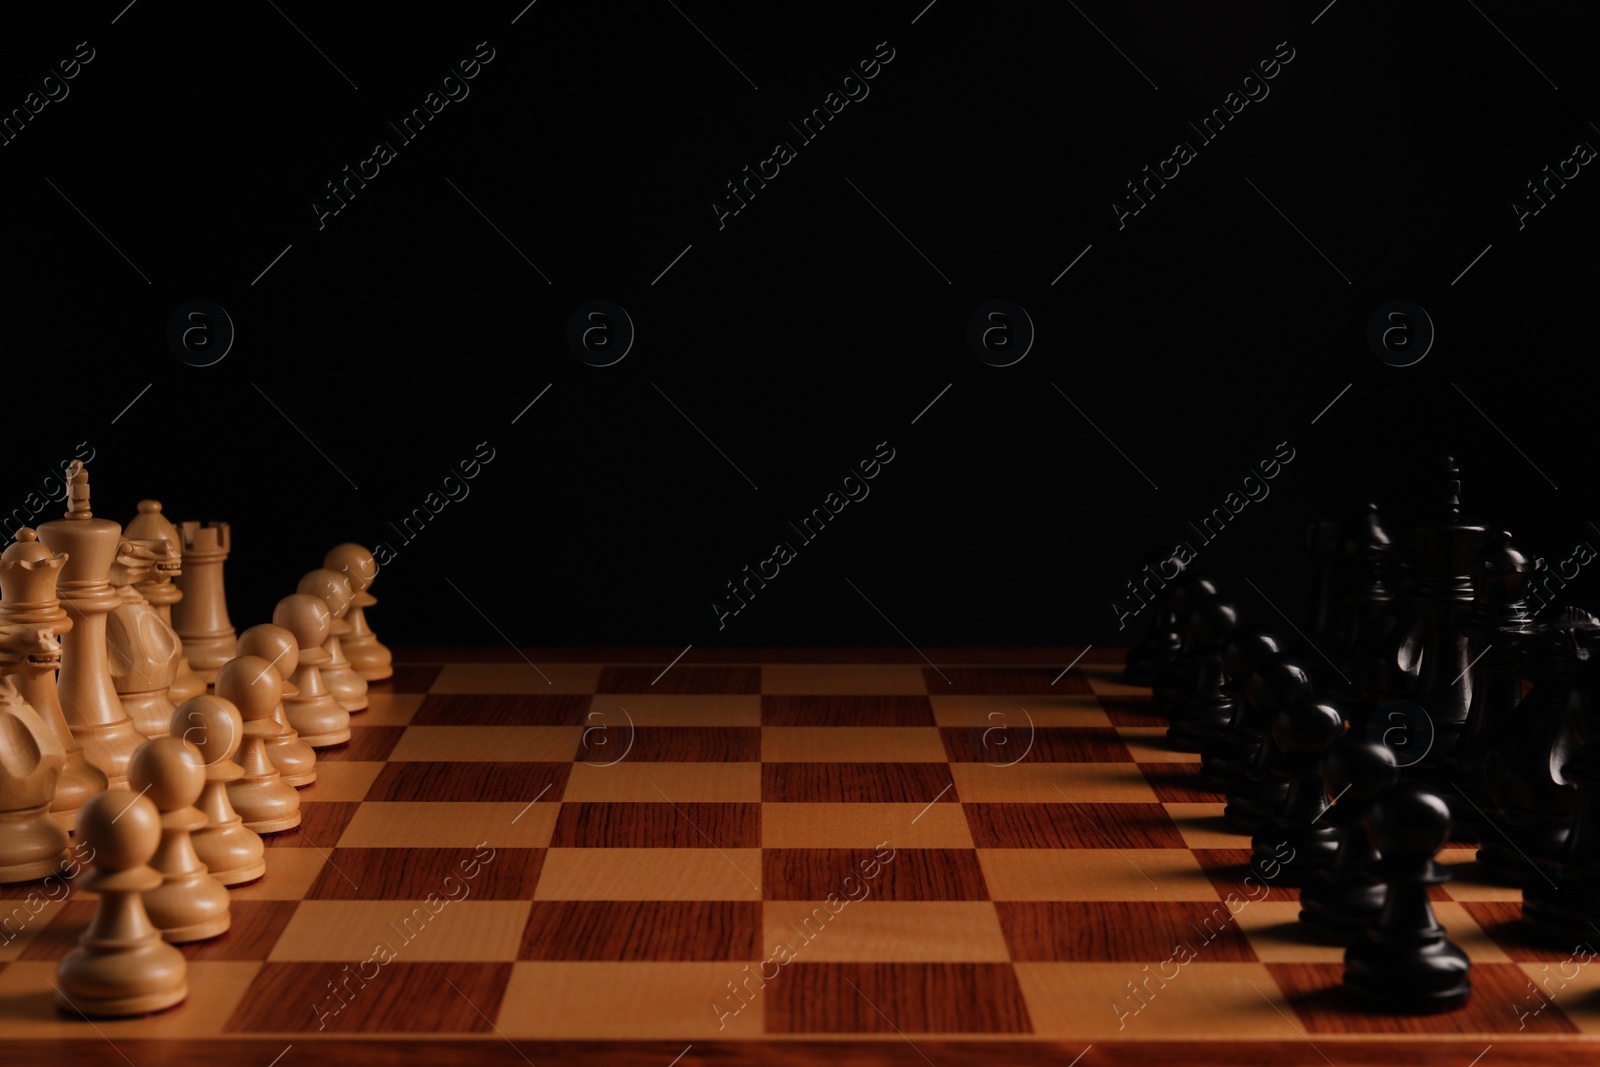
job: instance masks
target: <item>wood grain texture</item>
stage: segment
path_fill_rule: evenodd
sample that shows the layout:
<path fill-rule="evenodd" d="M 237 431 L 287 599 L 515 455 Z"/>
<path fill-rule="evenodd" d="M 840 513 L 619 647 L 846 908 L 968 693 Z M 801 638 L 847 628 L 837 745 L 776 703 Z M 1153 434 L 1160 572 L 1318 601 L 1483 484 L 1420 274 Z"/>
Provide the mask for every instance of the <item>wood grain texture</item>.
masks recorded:
<path fill-rule="evenodd" d="M 545 849 L 505 848 L 477 850 L 454 848 L 338 848 L 331 851 L 327 862 L 304 899 L 331 900 L 423 900 L 431 894 L 450 900 L 531 900 L 545 857 Z"/>
<path fill-rule="evenodd" d="M 1538 933 L 1523 920 L 1521 901 L 1466 901 L 1461 905 L 1512 961 L 1534 963 L 1561 963 L 1577 957 L 1582 960 L 1585 954 L 1592 955 L 1600 944 L 1600 930 L 1581 945 L 1576 944 L 1563 946 L 1552 943 L 1548 937 Z"/>
<path fill-rule="evenodd" d="M 1342 964 L 1266 964 L 1309 1034 L 1451 1034 L 1517 1032 L 1518 1017 L 1514 1005 L 1536 1005 L 1527 987 L 1528 977 L 1516 964 L 1474 964 L 1471 969 L 1472 996 L 1466 1005 L 1456 1011 L 1432 1015 L 1402 1015 L 1369 1009 L 1344 988 Z M 1533 1036 L 1576 1033 L 1576 1028 L 1560 1009 L 1560 998 L 1527 1018 L 1524 1033 Z"/>
<path fill-rule="evenodd" d="M 632 744 L 625 757 L 629 762 L 718 763 L 755 762 L 761 760 L 761 736 L 759 727 L 689 727 L 646 726 L 633 728 Z M 610 763 L 619 759 L 619 746 L 626 744 L 626 727 L 616 726 L 604 730 L 586 731 L 578 748 L 576 760 L 600 763 Z"/>
<path fill-rule="evenodd" d="M 1112 697 L 1102 696 L 1097 699 L 1115 727 L 1164 727 L 1168 725 L 1167 717 L 1153 712 L 1149 697 Z"/>
<path fill-rule="evenodd" d="M 931 727 L 937 725 L 931 704 L 926 696 L 858 696 L 840 695 L 826 696 L 766 695 L 761 698 L 761 723 L 765 726 L 815 727 L 881 726 L 898 727 Z"/>
<path fill-rule="evenodd" d="M 560 800 L 571 771 L 571 762 L 451 762 L 407 761 L 387 763 L 367 791 L 365 800 L 378 802 L 529 802 L 537 797 L 549 803 Z"/>
<path fill-rule="evenodd" d="M 983 762 L 999 765 L 1012 765 L 1016 763 L 1132 762 L 1133 757 L 1115 729 L 1108 727 L 1038 727 L 1030 730 L 1025 724 L 1012 724 L 1001 731 L 994 727 L 944 727 L 940 730 L 948 757 L 953 762 Z"/>
<path fill-rule="evenodd" d="M 939 695 L 1006 695 L 1059 696 L 1092 694 L 1092 688 L 1083 673 L 1075 669 L 1062 674 L 1060 668 L 1036 667 L 953 667 L 923 668 L 929 694 Z"/>
<path fill-rule="evenodd" d="M 392 678 L 383 681 L 368 683 L 372 689 L 381 691 L 385 690 L 397 693 L 426 693 L 440 674 L 440 666 L 428 664 L 408 664 L 394 663 Z"/>
<path fill-rule="evenodd" d="M 1139 767 L 1160 801 L 1166 803 L 1210 803 L 1224 798 L 1220 792 L 1198 783 L 1201 763 L 1172 762 L 1168 763 L 1140 763 Z"/>
<path fill-rule="evenodd" d="M 400 726 L 363 726 L 360 721 L 360 712 L 351 719 L 351 740 L 342 744 L 316 750 L 317 762 L 362 761 L 380 761 L 388 759 L 407 728 Z"/>
<path fill-rule="evenodd" d="M 1082 1067 L 1150 1067 L 1157 1064 L 1190 1067 L 1327 1067 L 1326 1053 L 1298 1037 L 1285 1041 L 1149 1041 L 1079 1042 L 1020 1040 L 951 1040 L 919 1036 L 915 1048 L 939 1067 L 1066 1067 L 1092 1043 L 1093 1057 L 1080 1060 Z M 464 1039 L 350 1040 L 324 1034 L 303 1043 L 328 1063 L 366 1067 L 528 1067 L 529 1063 L 567 1067 L 664 1067 L 685 1050 L 685 1041 L 596 1041 L 502 1040 L 490 1031 L 485 1037 Z M 72 1044 L 71 1067 L 123 1067 L 156 1063 L 169 1067 L 215 1067 L 219 1064 L 270 1064 L 290 1043 L 281 1038 L 259 1039 L 235 1038 L 179 1042 L 119 1038 L 114 1047 L 98 1038 Z M 874 1067 L 923 1061 L 895 1038 L 773 1041 L 760 1047 L 760 1067 Z M 1331 1047 L 1337 1067 L 1466 1067 L 1489 1043 L 1477 1038 L 1420 1042 L 1394 1039 L 1343 1040 Z M 1600 1041 L 1579 1039 L 1523 1040 L 1498 1037 L 1485 1067 L 1594 1067 Z M 750 1042 L 693 1041 L 692 1056 L 714 1067 L 738 1067 L 752 1063 Z M 55 1040 L 10 1038 L 6 1049 L 24 1063 L 55 1063 L 63 1044 Z"/>
<path fill-rule="evenodd" d="M 534 901 L 517 958 L 531 960 L 637 961 L 650 960 L 761 960 L 762 904 L 756 901 Z"/>
<path fill-rule="evenodd" d="M 1139 965 L 1150 964 L 1158 986 L 1163 972 L 1169 976 L 1178 970 L 1177 965 L 1157 966 L 1174 958 L 1177 947 L 1185 944 L 1199 958 L 1214 962 L 1254 962 L 1258 958 L 1241 928 L 1222 903 L 1190 902 L 999 901 L 995 906 L 1014 961 L 1125 961 Z M 1136 965 L 1127 977 L 1137 984 L 1145 978 Z"/>
<path fill-rule="evenodd" d="M 762 801 L 769 802 L 813 803 L 841 802 L 892 803 L 905 802 L 953 802 L 957 799 L 948 765 L 943 763 L 770 763 L 761 765 Z"/>
<path fill-rule="evenodd" d="M 661 668 L 611 666 L 602 670 L 596 689 L 596 693 L 719 694 L 758 694 L 760 690 L 760 666 L 735 666 L 729 667 L 695 666 L 680 662 L 663 673 Z"/>
<path fill-rule="evenodd" d="M 426 695 L 411 721 L 415 725 L 560 726 L 585 725 L 592 698 L 579 694 L 435 694 Z"/>
<path fill-rule="evenodd" d="M 279 1032 L 332 1034 L 378 1030 L 399 1033 L 493 1033 L 492 1023 L 511 972 L 510 963 L 416 962 L 397 960 L 381 964 L 357 960 L 350 963 L 265 963 L 224 1028 L 228 1032 Z"/>
<path fill-rule="evenodd" d="M 977 848 L 1184 848 L 1184 841 L 1169 813 L 1159 804 L 967 804 L 963 807 Z"/>
<path fill-rule="evenodd" d="M 969 1033 L 1029 1033 L 1031 1026 L 1021 991 L 1010 965 L 975 963 L 808 963 L 802 959 L 789 965 L 762 992 L 768 1032 L 911 1034 L 959 1031 Z"/>
<path fill-rule="evenodd" d="M 838 899 L 919 900 L 987 900 L 989 896 L 975 850 L 901 848 L 883 851 L 894 858 L 878 862 L 875 849 L 766 849 L 762 852 L 762 877 L 765 899 L 823 901 L 832 894 Z"/>
<path fill-rule="evenodd" d="M 302 802 L 301 809 L 302 820 L 299 827 L 280 833 L 265 835 L 262 840 L 267 848 L 291 848 L 314 847 L 325 851 L 333 848 L 362 804 L 358 802 Z"/>
<path fill-rule="evenodd" d="M 683 802 L 673 803 L 615 802 L 611 803 L 563 803 L 551 841 L 551 847 L 759 848 L 761 843 L 760 804 L 741 803 Z"/>

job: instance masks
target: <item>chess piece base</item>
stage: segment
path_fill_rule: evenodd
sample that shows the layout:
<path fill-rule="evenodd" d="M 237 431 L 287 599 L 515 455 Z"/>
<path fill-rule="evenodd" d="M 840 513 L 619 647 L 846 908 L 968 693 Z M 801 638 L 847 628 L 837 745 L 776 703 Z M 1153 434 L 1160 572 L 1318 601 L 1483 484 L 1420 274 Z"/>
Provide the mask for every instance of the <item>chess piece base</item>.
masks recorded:
<path fill-rule="evenodd" d="M 394 672 L 391 665 L 386 664 L 380 667 L 372 667 L 366 668 L 355 666 L 355 672 L 368 682 L 377 682 L 389 680 L 393 677 Z"/>
<path fill-rule="evenodd" d="M 231 887 L 241 885 L 258 880 L 266 874 L 266 864 L 264 859 L 246 867 L 231 871 L 211 871 L 212 876 L 225 886 Z"/>
<path fill-rule="evenodd" d="M 184 1002 L 188 996 L 188 986 L 186 981 L 174 990 L 128 997 L 94 998 L 76 996 L 69 998 L 61 993 L 57 993 L 56 1002 L 59 1008 L 71 1014 L 95 1017 L 126 1017 L 144 1015 L 166 1010 Z"/>
<path fill-rule="evenodd" d="M 1388 945 L 1367 940 L 1346 950 L 1344 986 L 1371 1009 L 1404 1014 L 1433 1014 L 1458 1010 L 1471 998 L 1470 964 L 1464 952 L 1448 940 L 1441 939 L 1420 949 L 1415 945 Z"/>
<path fill-rule="evenodd" d="M 157 938 L 134 949 L 106 953 L 90 951 L 86 946 L 74 949 L 58 964 L 56 1002 L 62 1009 L 82 1015 L 114 1017 L 140 1015 L 168 1009 L 184 1001 L 188 997 L 187 960 L 176 948 Z"/>
<path fill-rule="evenodd" d="M 219 918 L 204 922 L 162 931 L 162 939 L 171 945 L 205 940 L 219 936 L 227 931 L 231 926 L 231 914 L 225 914 Z"/>
<path fill-rule="evenodd" d="M 301 824 L 302 818 L 301 812 L 297 810 L 290 815 L 263 821 L 246 821 L 243 826 L 259 834 L 275 833 L 293 829 Z"/>
<path fill-rule="evenodd" d="M 58 856 L 0 867 L 0 884 L 8 884 L 26 882 L 42 879 L 61 872 L 71 864 L 68 852 L 63 850 Z"/>
<path fill-rule="evenodd" d="M 304 743 L 313 748 L 321 748 L 334 746 L 348 742 L 352 737 L 350 727 L 346 726 L 342 729 L 322 734 L 309 735 L 302 733 L 299 737 Z"/>

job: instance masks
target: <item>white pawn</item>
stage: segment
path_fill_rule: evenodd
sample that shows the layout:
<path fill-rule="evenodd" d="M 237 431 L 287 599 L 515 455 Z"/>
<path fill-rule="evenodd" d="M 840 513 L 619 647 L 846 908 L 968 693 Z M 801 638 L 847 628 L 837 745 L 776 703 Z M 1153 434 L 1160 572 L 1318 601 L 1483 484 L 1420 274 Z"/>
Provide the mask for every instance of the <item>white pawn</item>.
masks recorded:
<path fill-rule="evenodd" d="M 206 781 L 198 806 L 207 818 L 207 825 L 192 833 L 194 849 L 211 873 L 222 885 L 231 886 L 253 881 L 265 874 L 264 845 L 259 835 L 245 827 L 228 799 L 227 783 L 243 778 L 244 771 L 233 759 L 243 740 L 243 722 L 239 712 L 229 701 L 211 694 L 189 699 L 174 712 L 170 733 L 194 744 L 200 751 L 206 767 Z"/>
<path fill-rule="evenodd" d="M 354 713 L 369 707 L 368 681 L 355 670 L 343 651 L 341 639 L 353 630 L 346 618 L 354 603 L 354 594 L 350 583 L 335 570 L 319 569 L 307 573 L 297 586 L 297 593 L 321 597 L 328 605 L 332 618 L 330 635 L 323 646 L 331 658 L 321 669 L 324 681 L 335 698 L 347 711 Z"/>
<path fill-rule="evenodd" d="M 300 738 L 285 711 L 283 700 L 299 696 L 299 692 L 288 680 L 297 670 L 299 659 L 298 644 L 293 634 L 280 626 L 265 623 L 253 626 L 240 634 L 237 648 L 239 656 L 257 656 L 266 660 L 281 680 L 280 698 L 272 717 L 281 729 L 280 734 L 267 740 L 266 748 L 268 755 L 284 782 L 298 789 L 314 783 L 317 776 L 315 751 Z"/>
<path fill-rule="evenodd" d="M 323 646 L 331 630 L 332 616 L 326 602 L 318 597 L 305 594 L 295 594 L 282 599 L 274 609 L 273 624 L 285 628 L 294 635 L 299 649 L 298 664 L 289 681 L 297 690 L 297 696 L 285 698 L 284 705 L 290 722 L 300 735 L 302 741 L 314 748 L 329 747 L 350 741 L 350 714 L 329 691 L 320 669 L 330 658 Z"/>
<path fill-rule="evenodd" d="M 280 701 L 281 681 L 268 660 L 253 656 L 239 656 L 223 665 L 215 680 L 216 695 L 234 704 L 244 721 L 244 737 L 238 758 L 244 772 L 241 778 L 226 784 L 229 800 L 247 828 L 259 834 L 282 832 L 301 824 L 300 797 L 294 788 L 284 782 L 268 756 L 266 744 L 281 733 L 281 728 L 272 716 Z"/>
<path fill-rule="evenodd" d="M 143 892 L 143 903 L 150 919 L 168 943 L 183 943 L 215 937 L 227 931 L 231 924 L 230 901 L 226 888 L 208 872 L 195 850 L 191 835 L 208 824 L 208 817 L 195 806 L 206 784 L 206 765 L 197 746 L 176 736 L 165 736 L 146 742 L 132 755 L 129 768 L 130 786 L 149 798 L 160 813 L 161 842 L 150 864 L 163 875 L 163 885 Z"/>
<path fill-rule="evenodd" d="M 148 864 L 161 840 L 161 818 L 153 801 L 119 787 L 92 796 L 80 810 L 76 826 L 78 838 L 92 856 L 92 867 L 80 880 L 81 887 L 99 895 L 95 915 L 76 948 L 61 960 L 57 969 L 57 1004 L 89 1016 L 132 1016 L 163 1010 L 181 1003 L 188 995 L 187 962 L 181 952 L 163 940 L 146 913 L 141 893 L 161 886 L 163 876 Z"/>
<path fill-rule="evenodd" d="M 378 565 L 371 551 L 358 544 L 346 543 L 333 547 L 325 556 L 323 567 L 339 572 L 350 582 L 355 597 L 347 618 L 351 625 L 351 633 L 341 639 L 341 645 L 356 671 L 369 682 L 388 680 L 393 676 L 392 653 L 378 639 L 366 620 L 365 609 L 378 603 L 369 589 L 378 572 Z"/>

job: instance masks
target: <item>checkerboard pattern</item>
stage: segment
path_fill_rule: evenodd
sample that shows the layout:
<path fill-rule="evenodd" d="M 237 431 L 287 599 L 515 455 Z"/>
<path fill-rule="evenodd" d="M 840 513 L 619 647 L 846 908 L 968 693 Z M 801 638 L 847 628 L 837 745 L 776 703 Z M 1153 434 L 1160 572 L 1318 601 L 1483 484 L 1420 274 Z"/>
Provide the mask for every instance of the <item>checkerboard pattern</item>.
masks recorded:
<path fill-rule="evenodd" d="M 1197 784 L 1198 757 L 1167 748 L 1145 691 L 1119 684 L 1112 663 L 1074 667 L 872 664 L 650 665 L 409 662 L 352 719 L 352 741 L 320 755 L 318 782 L 303 791 L 302 827 L 268 837 L 268 875 L 235 891 L 232 930 L 188 947 L 192 996 L 181 1008 L 146 1018 L 88 1024 L 57 1013 L 50 998 L 55 962 L 74 945 L 95 906 L 85 890 L 35 906 L 37 886 L 3 887 L 0 904 L 26 919 L 0 947 L 0 1033 L 24 1039 L 281 1038 L 287 1041 L 432 1035 L 505 1041 L 979 1038 L 1088 1044 L 1159 1040 L 1310 1042 L 1321 1051 L 1355 1036 L 1513 1044 L 1600 1035 L 1600 974 L 1528 939 L 1519 924 L 1519 891 L 1483 881 L 1465 848 L 1443 854 L 1457 878 L 1434 892 L 1438 917 L 1473 960 L 1474 1001 L 1462 1012 L 1398 1018 L 1357 1010 L 1340 990 L 1342 950 L 1302 940 L 1292 890 L 1245 888 L 1249 841 L 1223 826 L 1221 799 Z"/>

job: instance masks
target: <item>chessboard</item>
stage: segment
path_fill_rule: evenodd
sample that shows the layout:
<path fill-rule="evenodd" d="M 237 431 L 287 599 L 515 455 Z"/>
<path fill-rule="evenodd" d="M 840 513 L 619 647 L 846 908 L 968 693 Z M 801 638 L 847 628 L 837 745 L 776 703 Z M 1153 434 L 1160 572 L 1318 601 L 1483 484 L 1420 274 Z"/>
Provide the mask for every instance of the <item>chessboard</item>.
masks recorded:
<path fill-rule="evenodd" d="M 1555 950 L 1528 939 L 1520 924 L 1520 891 L 1482 878 L 1466 846 L 1441 853 L 1454 879 L 1431 890 L 1438 918 L 1472 959 L 1472 1002 L 1448 1015 L 1387 1015 L 1359 1009 L 1341 989 L 1342 949 L 1310 943 L 1296 929 L 1296 891 L 1248 879 L 1249 841 L 1223 825 L 1221 798 L 1197 785 L 1198 756 L 1168 748 L 1146 690 L 1120 682 L 1121 650 L 768 650 L 745 652 L 580 650 L 559 655 L 503 649 L 401 651 L 393 680 L 376 684 L 347 744 L 319 752 L 317 781 L 302 791 L 302 826 L 267 837 L 267 875 L 232 891 L 233 926 L 224 936 L 180 947 L 190 962 L 188 1001 L 146 1018 L 88 1021 L 54 1007 L 55 963 L 76 944 L 94 908 L 92 894 L 65 883 L 0 888 L 0 1036 L 17 1062 L 145 1064 L 456 1063 L 620 1063 L 691 1067 L 703 1062 L 967 1064 L 1442 1064 L 1579 1063 L 1600 1057 L 1600 968 L 1586 968 L 1594 949 Z"/>

